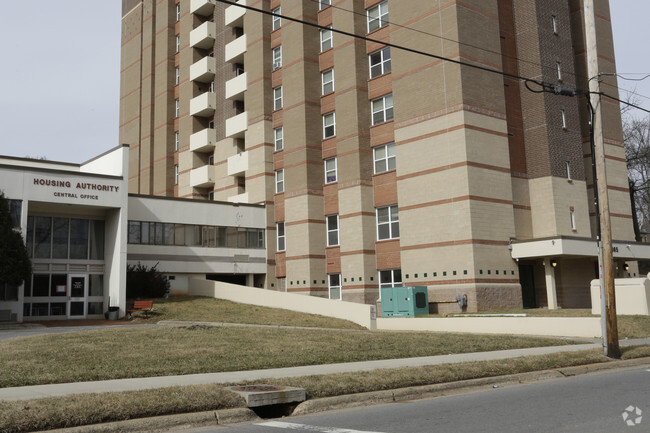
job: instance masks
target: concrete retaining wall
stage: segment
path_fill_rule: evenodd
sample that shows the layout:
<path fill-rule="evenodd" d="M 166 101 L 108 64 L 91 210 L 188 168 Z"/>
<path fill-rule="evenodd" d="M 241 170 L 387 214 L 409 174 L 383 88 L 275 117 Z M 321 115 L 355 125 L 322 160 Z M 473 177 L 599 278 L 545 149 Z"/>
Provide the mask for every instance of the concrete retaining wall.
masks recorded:
<path fill-rule="evenodd" d="M 235 302 L 267 307 L 284 309 L 292 311 L 314 314 L 346 320 L 356 323 L 371 330 L 376 330 L 376 322 L 374 318 L 374 306 L 315 297 L 281 292 L 201 279 L 190 279 L 189 286 L 189 295 L 194 296 L 203 296 L 229 300 Z"/>
<path fill-rule="evenodd" d="M 456 318 L 377 318 L 377 329 L 381 330 L 404 331 L 424 331 L 493 334 L 532 335 L 562 337 L 599 338 L 601 334 L 600 318 L 540 317 L 460 317 Z"/>

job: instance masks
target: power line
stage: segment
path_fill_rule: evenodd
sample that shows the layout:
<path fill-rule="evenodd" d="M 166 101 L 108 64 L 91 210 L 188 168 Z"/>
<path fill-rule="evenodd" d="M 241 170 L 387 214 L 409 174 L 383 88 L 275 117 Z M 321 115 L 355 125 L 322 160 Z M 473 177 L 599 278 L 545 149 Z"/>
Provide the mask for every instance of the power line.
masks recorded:
<path fill-rule="evenodd" d="M 240 4 L 230 0 L 216 0 L 222 3 L 239 7 L 286 20 L 323 30 L 327 30 L 353 38 L 375 43 L 408 52 L 472 68 L 523 81 L 528 89 L 536 93 L 544 92 L 549 90 L 558 95 L 573 96 L 577 94 L 589 94 L 589 91 L 578 89 L 569 89 L 563 88 L 541 81 L 477 65 L 418 50 L 352 33 L 334 28 L 330 26 L 325 26 L 265 10 L 245 5 Z M 650 111 L 638 106 L 611 96 L 600 91 L 601 95 L 625 104 L 634 108 L 650 113 Z M 532 90 L 529 86 L 529 83 L 534 83 L 542 88 L 541 92 Z M 569 94 L 568 91 L 573 91 L 572 95 Z"/>

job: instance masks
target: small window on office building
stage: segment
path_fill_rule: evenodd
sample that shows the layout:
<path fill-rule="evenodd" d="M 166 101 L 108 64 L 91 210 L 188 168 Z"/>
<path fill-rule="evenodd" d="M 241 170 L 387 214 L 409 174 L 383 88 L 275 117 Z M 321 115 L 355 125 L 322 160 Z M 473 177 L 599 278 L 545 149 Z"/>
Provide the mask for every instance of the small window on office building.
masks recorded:
<path fill-rule="evenodd" d="M 556 35 L 558 34 L 557 17 L 554 15 L 552 15 L 551 19 L 552 29 L 554 34 Z"/>
<path fill-rule="evenodd" d="M 272 10 L 273 15 L 272 24 L 272 29 L 273 31 L 279 29 L 281 26 L 281 19 L 278 15 L 282 14 L 281 13 L 281 8 L 279 7 L 277 8 Z"/>
<path fill-rule="evenodd" d="M 329 158 L 325 160 L 325 184 L 336 182 L 337 180 L 337 157 L 332 157 L 334 158 Z"/>
<path fill-rule="evenodd" d="M 275 184 L 276 186 L 275 191 L 277 194 L 285 192 L 284 191 L 284 169 L 280 169 L 275 171 Z"/>
<path fill-rule="evenodd" d="M 278 222 L 280 223 L 276 223 L 277 237 L 277 251 L 281 252 L 286 250 L 285 224 L 284 222 Z"/>
<path fill-rule="evenodd" d="M 320 34 L 321 52 L 325 51 L 332 48 L 333 44 L 333 38 L 331 29 L 321 29 Z"/>
<path fill-rule="evenodd" d="M 11 219 L 14 228 L 21 228 L 21 220 L 22 200 L 9 200 L 9 207 Z"/>
<path fill-rule="evenodd" d="M 274 129 L 274 138 L 275 150 L 278 151 L 283 149 L 283 127 L 279 127 Z"/>
<path fill-rule="evenodd" d="M 321 10 L 331 5 L 331 0 L 319 0 L 319 10 Z"/>
<path fill-rule="evenodd" d="M 388 121 L 393 119 L 393 98 L 391 93 L 382 97 L 376 99 L 371 102 L 372 118 L 372 125 L 374 125 Z"/>
<path fill-rule="evenodd" d="M 180 103 L 179 99 L 176 99 L 175 102 L 175 117 L 179 117 L 180 113 Z"/>
<path fill-rule="evenodd" d="M 180 69 L 179 67 L 175 67 L 175 83 L 177 86 L 180 82 Z"/>
<path fill-rule="evenodd" d="M 381 207 L 376 209 L 377 227 L 377 239 L 379 240 L 394 239 L 399 238 L 399 224 L 398 207 L 396 204 L 391 206 Z"/>
<path fill-rule="evenodd" d="M 394 269 L 390 270 L 380 270 L 379 272 L 380 288 L 387 287 L 398 287 L 402 285 L 401 269 Z"/>
<path fill-rule="evenodd" d="M 325 139 L 333 137 L 336 135 L 335 118 L 335 112 L 331 112 L 323 115 L 323 138 Z"/>
<path fill-rule="evenodd" d="M 574 231 L 578 230 L 576 228 L 575 212 L 573 208 L 571 208 L 569 214 L 570 212 L 570 221 L 571 229 Z"/>
<path fill-rule="evenodd" d="M 180 35 L 176 35 L 175 38 L 175 52 L 178 53 L 180 52 Z"/>
<path fill-rule="evenodd" d="M 572 180 L 571 173 L 571 171 L 570 162 L 568 161 L 565 162 L 566 176 L 568 180 Z"/>
<path fill-rule="evenodd" d="M 322 95 L 325 95 L 334 92 L 334 69 L 332 68 L 322 72 L 321 77 L 322 75 Z"/>
<path fill-rule="evenodd" d="M 339 245 L 339 219 L 338 215 L 332 215 L 326 217 L 327 231 L 327 246 L 335 246 Z"/>
<path fill-rule="evenodd" d="M 384 1 L 372 7 L 367 10 L 368 32 L 371 32 L 387 24 L 389 16 L 388 11 L 388 2 Z"/>
<path fill-rule="evenodd" d="M 282 47 L 280 44 L 280 46 L 273 48 L 273 69 L 281 68 L 282 64 Z"/>
<path fill-rule="evenodd" d="M 179 169 L 178 165 L 174 165 L 174 184 L 177 185 L 178 185 L 179 181 Z"/>
<path fill-rule="evenodd" d="M 370 78 L 373 78 L 387 73 L 391 71 L 391 60 L 390 47 L 386 47 L 374 52 L 369 55 Z"/>
<path fill-rule="evenodd" d="M 341 274 L 329 274 L 328 279 L 329 299 L 336 300 L 341 300 Z"/>
<path fill-rule="evenodd" d="M 561 64 L 560 62 L 556 62 L 556 73 L 557 79 L 558 81 L 562 81 L 562 77 Z"/>
<path fill-rule="evenodd" d="M 560 110 L 561 122 L 561 124 L 562 128 L 566 130 L 567 129 L 567 125 L 566 116 L 565 110 Z"/>
<path fill-rule="evenodd" d="M 180 20 L 181 12 L 180 5 L 179 3 L 175 5 L 176 11 L 176 21 L 178 21 Z"/>
<path fill-rule="evenodd" d="M 174 136 L 174 143 L 175 151 L 178 151 L 179 149 L 180 141 L 179 136 L 179 132 L 177 131 L 175 131 Z"/>
<path fill-rule="evenodd" d="M 393 143 L 389 143 L 384 145 L 375 147 L 373 150 L 374 152 L 374 164 L 375 174 L 376 174 L 396 169 L 395 144 Z"/>
<path fill-rule="evenodd" d="M 274 110 L 278 110 L 282 108 L 283 106 L 283 99 L 282 101 L 283 95 L 282 86 L 279 86 L 273 89 L 274 103 Z"/>

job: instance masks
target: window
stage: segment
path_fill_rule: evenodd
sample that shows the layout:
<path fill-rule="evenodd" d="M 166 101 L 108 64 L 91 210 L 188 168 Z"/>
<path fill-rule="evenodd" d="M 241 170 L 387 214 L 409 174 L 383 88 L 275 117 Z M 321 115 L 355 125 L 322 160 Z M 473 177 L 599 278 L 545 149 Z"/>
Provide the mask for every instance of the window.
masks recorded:
<path fill-rule="evenodd" d="M 180 19 L 181 10 L 180 9 L 180 4 L 176 4 L 176 21 L 179 21 Z"/>
<path fill-rule="evenodd" d="M 338 215 L 332 215 L 326 217 L 327 231 L 327 246 L 335 246 L 339 245 L 339 220 Z"/>
<path fill-rule="evenodd" d="M 388 24 L 388 2 L 384 0 L 384 2 L 372 7 L 367 10 L 368 32 L 371 32 L 387 24 Z"/>
<path fill-rule="evenodd" d="M 179 181 L 179 169 L 178 165 L 174 165 L 174 184 L 177 185 Z"/>
<path fill-rule="evenodd" d="M 210 191 L 208 194 L 208 200 L 210 201 L 214 201 L 214 191 Z"/>
<path fill-rule="evenodd" d="M 180 69 L 179 67 L 175 67 L 175 83 L 177 86 L 180 82 Z"/>
<path fill-rule="evenodd" d="M 379 271 L 380 288 L 385 287 L 398 287 L 402 285 L 401 269 L 395 269 L 391 270 L 383 270 Z"/>
<path fill-rule="evenodd" d="M 573 209 L 571 209 L 570 212 L 570 219 L 571 229 L 575 231 L 576 229 L 575 213 Z"/>
<path fill-rule="evenodd" d="M 377 208 L 376 212 L 377 216 L 377 230 L 378 240 L 392 239 L 399 238 L 399 230 L 398 205 L 393 205 L 391 206 Z"/>
<path fill-rule="evenodd" d="M 561 122 L 562 128 L 566 130 L 567 129 L 567 125 L 566 118 L 565 110 L 560 110 L 561 118 Z"/>
<path fill-rule="evenodd" d="M 391 64 L 390 47 L 386 47 L 382 49 L 370 54 L 369 56 L 370 74 L 370 78 L 373 78 L 389 72 L 391 71 Z"/>
<path fill-rule="evenodd" d="M 374 169 L 375 174 L 396 169 L 395 144 L 393 143 L 389 143 L 384 145 L 380 146 L 374 148 Z"/>
<path fill-rule="evenodd" d="M 554 14 L 551 18 L 552 24 L 553 33 L 556 35 L 558 34 L 557 19 L 557 18 Z"/>
<path fill-rule="evenodd" d="M 282 96 L 282 86 L 279 86 L 273 89 L 274 103 L 274 110 L 276 110 L 281 109 L 283 105 Z"/>
<path fill-rule="evenodd" d="M 21 225 L 21 216 L 22 200 L 9 200 L 9 206 L 11 218 L 12 223 L 14 228 L 19 228 Z"/>
<path fill-rule="evenodd" d="M 571 173 L 570 162 L 568 161 L 565 162 L 566 176 L 568 180 L 572 180 Z"/>
<path fill-rule="evenodd" d="M 374 125 L 388 121 L 393 119 L 393 102 L 392 93 L 376 99 L 371 102 L 372 116 L 372 124 Z"/>
<path fill-rule="evenodd" d="M 332 31 L 329 29 L 323 29 L 320 31 L 321 51 L 322 52 L 332 48 L 333 44 L 332 37 Z"/>
<path fill-rule="evenodd" d="M 284 222 L 280 222 L 276 224 L 277 234 L 277 251 L 284 251 L 286 250 L 286 246 L 285 227 Z"/>
<path fill-rule="evenodd" d="M 175 116 L 178 117 L 179 117 L 180 111 L 180 103 L 179 99 L 176 99 L 175 102 Z"/>
<path fill-rule="evenodd" d="M 275 150 L 278 151 L 283 149 L 283 127 L 279 127 L 274 129 L 274 134 Z"/>
<path fill-rule="evenodd" d="M 333 157 L 325 160 L 325 183 L 332 183 L 337 181 L 337 158 Z"/>
<path fill-rule="evenodd" d="M 281 26 L 281 19 L 278 15 L 282 14 L 281 13 L 281 7 L 272 10 L 273 15 L 272 22 L 272 29 L 273 31 L 279 29 Z"/>
<path fill-rule="evenodd" d="M 273 69 L 276 69 L 282 66 L 282 48 L 283 47 L 279 46 L 275 48 L 274 47 L 272 52 L 273 56 Z"/>
<path fill-rule="evenodd" d="M 275 171 L 275 175 L 276 193 L 283 193 L 284 191 L 284 171 L 285 170 L 281 169 Z"/>
<path fill-rule="evenodd" d="M 322 95 L 325 95 L 334 91 L 334 69 L 329 69 L 321 73 L 322 79 Z"/>
<path fill-rule="evenodd" d="M 174 134 L 174 140 L 175 150 L 178 151 L 179 149 L 179 145 L 180 141 L 179 137 L 179 133 L 177 130 Z"/>
<path fill-rule="evenodd" d="M 176 35 L 175 38 L 175 52 L 178 53 L 180 52 L 180 35 Z"/>
<path fill-rule="evenodd" d="M 336 132 L 335 127 L 335 112 L 334 112 L 323 115 L 323 138 L 326 139 L 335 136 Z"/>
<path fill-rule="evenodd" d="M 328 277 L 329 299 L 336 300 L 341 300 L 341 274 L 329 274 Z"/>
<path fill-rule="evenodd" d="M 556 62 L 556 70 L 557 80 L 560 81 L 562 80 L 561 64 L 560 62 Z"/>
<path fill-rule="evenodd" d="M 319 10 L 321 10 L 325 8 L 326 7 L 331 5 L 331 0 L 319 0 Z"/>

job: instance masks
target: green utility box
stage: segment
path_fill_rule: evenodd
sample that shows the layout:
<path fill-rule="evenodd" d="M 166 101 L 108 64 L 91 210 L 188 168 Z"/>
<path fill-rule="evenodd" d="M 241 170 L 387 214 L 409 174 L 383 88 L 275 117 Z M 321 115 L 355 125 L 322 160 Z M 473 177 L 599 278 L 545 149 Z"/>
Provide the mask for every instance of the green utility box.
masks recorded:
<path fill-rule="evenodd" d="M 385 287 L 381 288 L 381 303 L 382 317 L 403 317 L 429 314 L 428 297 L 427 287 L 423 286 L 409 286 L 405 287 Z"/>

